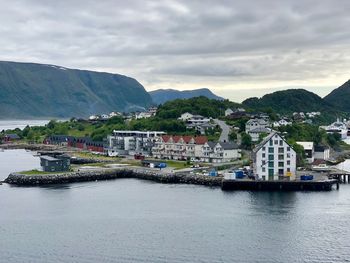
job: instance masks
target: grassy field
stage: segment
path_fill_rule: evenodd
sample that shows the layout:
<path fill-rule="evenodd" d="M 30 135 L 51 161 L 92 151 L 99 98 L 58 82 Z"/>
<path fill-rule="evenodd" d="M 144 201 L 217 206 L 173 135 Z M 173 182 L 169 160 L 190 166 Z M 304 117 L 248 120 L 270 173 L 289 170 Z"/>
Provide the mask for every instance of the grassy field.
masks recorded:
<path fill-rule="evenodd" d="M 24 171 L 20 172 L 20 174 L 29 175 L 45 175 L 54 174 L 61 173 L 65 173 L 68 171 L 60 172 L 47 172 L 36 170 L 30 170 L 28 171 Z"/>

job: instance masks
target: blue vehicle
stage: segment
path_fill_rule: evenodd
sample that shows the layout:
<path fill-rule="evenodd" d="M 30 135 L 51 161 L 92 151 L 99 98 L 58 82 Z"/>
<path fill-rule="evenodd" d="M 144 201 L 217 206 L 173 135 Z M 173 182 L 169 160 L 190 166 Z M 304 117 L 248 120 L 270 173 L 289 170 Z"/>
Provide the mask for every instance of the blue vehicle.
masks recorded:
<path fill-rule="evenodd" d="M 313 175 L 301 175 L 300 178 L 300 180 L 304 181 L 308 181 L 313 180 Z"/>

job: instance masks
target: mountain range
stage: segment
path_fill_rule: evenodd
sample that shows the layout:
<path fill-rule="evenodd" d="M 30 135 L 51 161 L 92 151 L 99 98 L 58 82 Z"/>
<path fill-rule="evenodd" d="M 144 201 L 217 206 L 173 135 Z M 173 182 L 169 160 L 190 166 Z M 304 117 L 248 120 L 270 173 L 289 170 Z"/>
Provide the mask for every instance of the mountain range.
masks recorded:
<path fill-rule="evenodd" d="M 93 114 L 100 114 L 115 111 L 131 111 L 142 110 L 152 105 L 158 105 L 174 99 L 184 99 L 201 96 L 217 100 L 224 99 L 215 95 L 208 89 L 201 89 L 185 91 L 179 91 L 171 89 L 164 89 L 147 92 L 143 86 L 135 79 L 122 75 L 84 70 L 72 69 L 46 64 L 25 63 L 0 61 L 0 119 L 58 118 L 81 117 L 86 117 Z M 243 107 L 258 110 L 270 108 L 277 112 L 286 113 L 297 111 L 314 111 L 331 112 L 340 111 L 350 113 L 350 80 L 323 98 L 303 89 L 294 89 L 279 91 L 266 95 L 260 98 L 250 98 L 242 102 Z"/>
<path fill-rule="evenodd" d="M 213 93 L 208 89 L 206 88 L 201 88 L 203 89 L 188 90 L 182 91 L 171 89 L 160 89 L 153 91 L 148 92 L 151 96 L 154 103 L 159 105 L 171 100 L 180 99 L 188 99 L 190 98 L 203 96 L 209 98 L 209 99 L 224 100 L 224 98 L 218 96 Z"/>
<path fill-rule="evenodd" d="M 85 117 L 92 114 L 109 112 L 114 111 L 128 111 L 147 108 L 152 104 L 152 99 L 141 84 L 132 78 L 121 75 L 83 70 L 71 69 L 52 65 L 28 63 L 8 62 L 0 62 L 0 115 L 2 119 L 21 118 L 44 118 L 55 117 L 62 118 L 75 116 L 76 117 Z"/>

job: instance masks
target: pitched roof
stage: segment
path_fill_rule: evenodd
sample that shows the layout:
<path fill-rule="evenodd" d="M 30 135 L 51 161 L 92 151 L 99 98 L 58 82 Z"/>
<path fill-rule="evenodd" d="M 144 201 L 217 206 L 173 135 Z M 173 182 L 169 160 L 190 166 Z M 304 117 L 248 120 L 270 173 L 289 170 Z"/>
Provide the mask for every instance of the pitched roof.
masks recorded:
<path fill-rule="evenodd" d="M 20 137 L 16 134 L 5 134 L 5 137 L 7 137 L 11 139 L 20 139 Z"/>
<path fill-rule="evenodd" d="M 258 152 L 273 136 L 277 134 L 277 132 L 275 131 L 271 133 L 260 142 L 253 150 L 254 153 Z"/>
<path fill-rule="evenodd" d="M 267 128 L 259 127 L 254 129 L 253 129 L 248 132 L 251 133 L 267 133 L 271 132 L 271 130 Z"/>
<path fill-rule="evenodd" d="M 56 161 L 60 160 L 51 156 L 45 155 L 44 156 L 40 156 L 40 160 L 41 159 L 48 161 Z"/>
<path fill-rule="evenodd" d="M 208 138 L 205 136 L 196 136 L 195 138 L 194 136 L 195 142 L 195 143 L 200 145 L 202 144 L 206 144 L 204 143 L 208 142 Z"/>
<path fill-rule="evenodd" d="M 161 137 L 164 142 L 168 142 L 171 137 L 170 135 L 162 135 Z"/>
<path fill-rule="evenodd" d="M 228 142 L 219 142 L 219 143 L 225 151 L 226 150 L 238 149 L 239 147 L 236 143 Z"/>

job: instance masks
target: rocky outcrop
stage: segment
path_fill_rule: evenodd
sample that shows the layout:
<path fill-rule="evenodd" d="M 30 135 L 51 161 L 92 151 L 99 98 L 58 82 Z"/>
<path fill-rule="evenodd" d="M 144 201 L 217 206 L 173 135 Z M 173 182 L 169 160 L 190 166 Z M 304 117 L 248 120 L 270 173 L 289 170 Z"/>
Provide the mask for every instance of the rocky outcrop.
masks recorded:
<path fill-rule="evenodd" d="M 83 171 L 64 173 L 37 175 L 27 175 L 19 173 L 11 173 L 5 180 L 6 183 L 20 186 L 29 186 L 51 184 L 61 184 L 87 181 L 108 180 L 122 178 L 133 178 L 145 180 L 149 180 L 161 183 L 182 184 L 190 184 L 210 186 L 221 186 L 222 181 L 222 177 L 215 177 L 199 175 L 170 173 L 163 173 L 141 169 L 121 168 L 123 169 L 106 169 L 98 171 Z"/>

